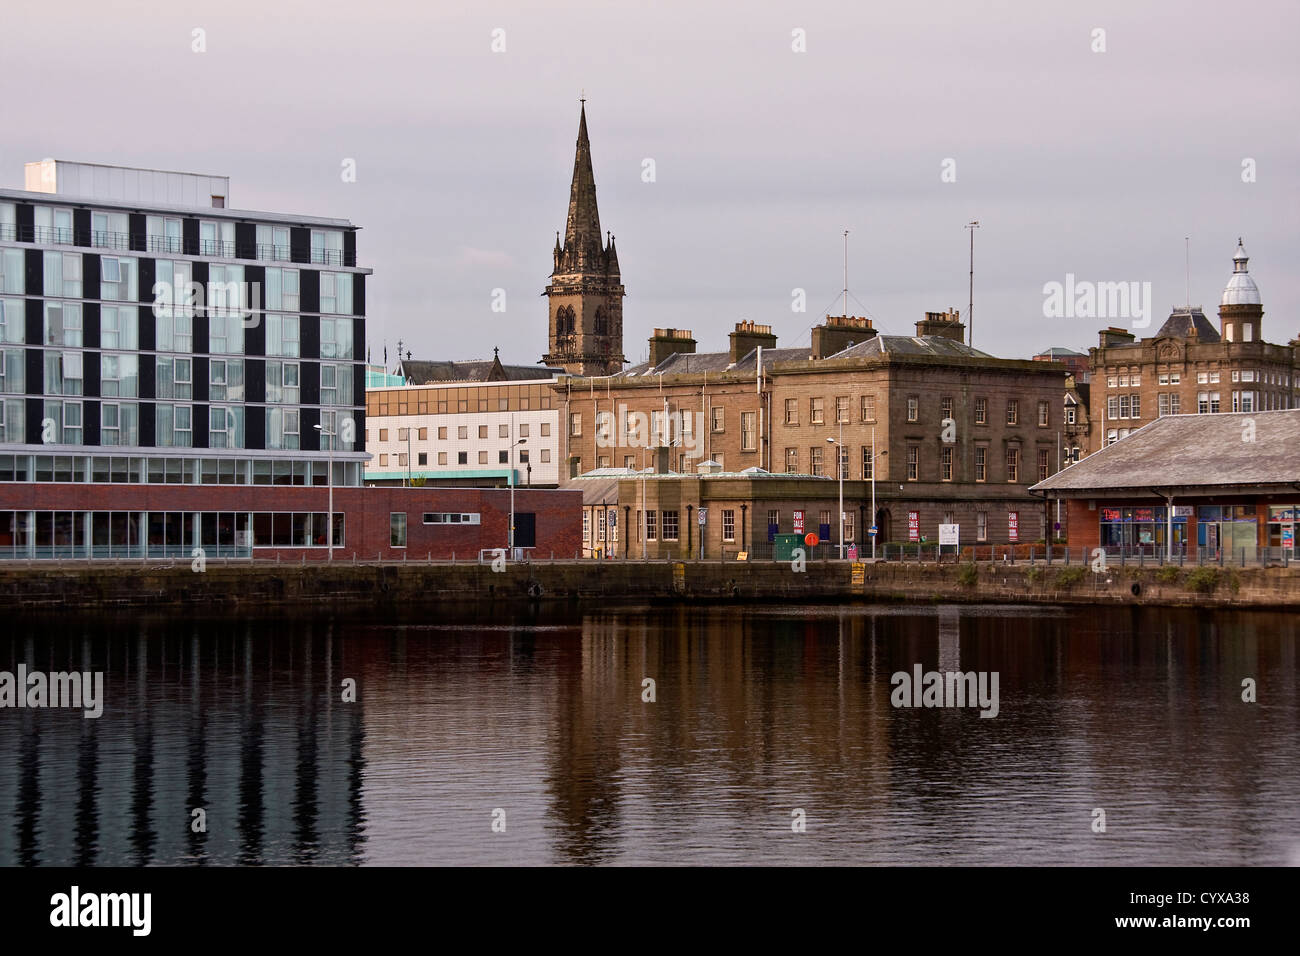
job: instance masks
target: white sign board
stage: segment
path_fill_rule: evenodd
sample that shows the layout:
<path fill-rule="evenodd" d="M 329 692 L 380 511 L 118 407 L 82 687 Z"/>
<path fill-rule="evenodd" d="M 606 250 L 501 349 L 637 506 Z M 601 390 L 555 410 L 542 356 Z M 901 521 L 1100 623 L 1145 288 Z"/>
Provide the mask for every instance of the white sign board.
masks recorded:
<path fill-rule="evenodd" d="M 707 508 L 700 508 L 698 511 L 698 524 L 702 526 L 706 524 Z"/>
<path fill-rule="evenodd" d="M 939 545 L 959 545 L 959 524 L 939 524 Z"/>

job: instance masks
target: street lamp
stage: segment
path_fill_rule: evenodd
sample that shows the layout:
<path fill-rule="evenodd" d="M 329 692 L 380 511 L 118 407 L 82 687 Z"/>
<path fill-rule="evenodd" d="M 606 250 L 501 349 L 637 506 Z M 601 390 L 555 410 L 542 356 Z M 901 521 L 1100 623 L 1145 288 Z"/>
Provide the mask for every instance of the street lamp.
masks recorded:
<path fill-rule="evenodd" d="M 325 428 L 320 424 L 315 424 L 314 428 L 321 433 L 321 436 L 327 438 L 329 455 L 328 475 L 329 497 L 327 525 L 328 555 L 328 560 L 332 562 L 334 533 L 333 490 L 333 441 L 335 433 Z"/>
<path fill-rule="evenodd" d="M 515 484 L 514 451 L 515 447 L 526 444 L 526 439 L 519 439 L 512 444 L 510 450 L 510 512 L 509 545 L 511 560 L 514 560 L 515 534 L 515 502 L 514 498 Z"/>
<path fill-rule="evenodd" d="M 836 446 L 836 466 L 839 483 L 839 530 L 838 534 L 839 548 L 839 556 L 842 561 L 845 557 L 844 548 L 844 523 L 843 490 L 842 433 L 842 420 L 839 424 L 839 439 L 826 438 L 828 442 Z"/>
<path fill-rule="evenodd" d="M 875 484 L 876 461 L 887 454 L 887 450 L 876 453 L 875 446 L 875 431 L 874 426 L 871 431 L 871 446 L 872 452 L 871 483 L 872 505 L 871 527 L 876 532 L 871 534 L 872 552 L 872 560 L 876 559 L 876 543 L 879 536 L 879 529 L 877 523 Z"/>

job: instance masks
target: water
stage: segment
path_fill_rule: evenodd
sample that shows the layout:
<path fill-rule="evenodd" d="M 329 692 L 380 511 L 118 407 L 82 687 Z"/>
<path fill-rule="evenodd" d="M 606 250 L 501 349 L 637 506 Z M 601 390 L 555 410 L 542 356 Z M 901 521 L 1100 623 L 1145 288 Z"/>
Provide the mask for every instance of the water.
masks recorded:
<path fill-rule="evenodd" d="M 183 620 L 172 617 L 10 619 L 0 640 L 0 670 L 104 670 L 106 705 L 98 721 L 69 710 L 0 709 L 0 864 L 662 864 L 803 863 L 878 864 L 1300 864 L 1300 701 L 1297 696 L 1297 614 L 1119 609 L 762 606 L 693 608 L 456 611 L 378 619 Z M 929 669 L 999 672 L 999 714 L 986 720 L 974 709 L 907 709 L 890 706 L 890 675 L 919 663 Z M 1258 703 L 1241 701 L 1243 678 L 1257 681 Z M 357 702 L 342 702 L 344 680 L 356 680 Z M 643 701 L 643 679 L 654 679 L 655 702 Z M 1105 810 L 1106 833 L 1093 832 L 1096 809 Z M 493 832 L 494 811 L 504 811 L 505 832 Z"/>

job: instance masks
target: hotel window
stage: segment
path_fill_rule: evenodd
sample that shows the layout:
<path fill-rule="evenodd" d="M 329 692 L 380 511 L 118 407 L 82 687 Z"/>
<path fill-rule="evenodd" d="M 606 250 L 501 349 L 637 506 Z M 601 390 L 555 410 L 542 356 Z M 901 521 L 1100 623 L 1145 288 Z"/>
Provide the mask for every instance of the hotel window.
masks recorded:
<path fill-rule="evenodd" d="M 397 548 L 405 548 L 407 544 L 407 513 L 390 513 L 390 547 Z"/>
<path fill-rule="evenodd" d="M 735 538 L 735 511 L 730 509 L 724 509 L 722 512 L 722 537 L 724 542 L 734 542 Z"/>
<path fill-rule="evenodd" d="M 725 421 L 725 408 L 721 406 L 713 406 L 711 409 L 711 427 L 713 432 L 720 433 L 724 431 Z"/>
<path fill-rule="evenodd" d="M 127 213 L 93 212 L 91 218 L 92 228 L 91 241 L 92 247 L 129 249 L 129 217 Z"/>
<path fill-rule="evenodd" d="M 290 229 L 286 227 L 258 224 L 256 228 L 256 258 L 260 260 L 270 260 L 287 261 L 291 258 L 290 243 Z"/>
<path fill-rule="evenodd" d="M 82 395 L 84 391 L 83 355 L 79 352 L 66 352 L 45 350 L 44 395 Z"/>
<path fill-rule="evenodd" d="M 1018 400 L 1011 399 L 1007 403 L 1006 425 L 1014 425 L 1018 424 Z"/>
<path fill-rule="evenodd" d="M 979 511 L 975 514 L 977 519 L 976 526 L 976 533 L 977 541 L 987 541 L 987 536 L 988 514 L 984 511 Z"/>
<path fill-rule="evenodd" d="M 266 314 L 264 318 L 266 331 L 265 340 L 265 355 L 270 356 L 298 357 L 300 353 L 300 316 Z"/>
<path fill-rule="evenodd" d="M 952 396 L 945 396 L 941 398 L 941 420 L 952 419 L 953 415 L 954 402 Z"/>
<path fill-rule="evenodd" d="M 209 311 L 209 353 L 241 355 L 244 350 L 244 325 L 241 317 L 234 315 L 213 313 Z"/>
<path fill-rule="evenodd" d="M 270 310 L 296 312 L 300 307 L 300 278 L 298 269 L 268 267 L 265 271 L 266 308 Z"/>
<path fill-rule="evenodd" d="M 906 401 L 907 413 L 907 422 L 916 422 L 919 418 L 919 398 L 915 396 L 909 396 Z"/>
<path fill-rule="evenodd" d="M 785 425 L 798 425 L 798 399 L 786 399 L 784 404 L 785 410 Z"/>
<path fill-rule="evenodd" d="M 139 393 L 138 354 L 118 354 L 102 353 L 100 359 L 100 394 L 105 397 L 138 397 Z"/>
<path fill-rule="evenodd" d="M 1050 457 L 1050 450 L 1046 449 L 1039 449 L 1037 453 L 1038 465 L 1038 481 L 1044 481 L 1049 477 L 1051 464 Z"/>
<path fill-rule="evenodd" d="M 25 271 L 23 249 L 0 249 L 0 292 L 15 294 L 23 294 L 25 290 Z"/>
<path fill-rule="evenodd" d="M 138 298 L 138 263 L 134 258 L 101 257 L 100 298 L 104 300 L 135 302 Z"/>
<path fill-rule="evenodd" d="M 200 255 L 227 258 L 234 258 L 234 247 L 235 225 L 232 221 L 214 221 L 200 220 Z"/>
<path fill-rule="evenodd" d="M 835 400 L 836 404 L 836 423 L 847 423 L 849 420 L 849 396 L 837 396 Z"/>
<path fill-rule="evenodd" d="M 983 446 L 977 446 L 975 449 L 975 478 L 976 482 L 985 482 L 987 479 L 987 448 Z"/>
<path fill-rule="evenodd" d="M 34 211 L 34 224 L 36 228 L 35 238 L 37 242 L 73 243 L 73 218 L 71 209 L 62 209 L 45 206 L 35 206 Z"/>
<path fill-rule="evenodd" d="M 45 319 L 44 340 L 46 345 L 59 346 L 82 346 L 83 342 L 81 304 L 46 302 L 44 314 Z"/>
<path fill-rule="evenodd" d="M 146 219 L 147 251 L 177 254 L 182 253 L 182 237 L 183 231 L 181 218 L 149 216 Z"/>
<path fill-rule="evenodd" d="M 266 447 L 270 449 L 300 449 L 300 414 L 297 408 L 265 408 L 265 419 Z"/>
<path fill-rule="evenodd" d="M 243 267 L 238 265 L 228 265 L 210 264 L 206 304 L 209 315 L 238 316 L 248 306 Z"/>
<path fill-rule="evenodd" d="M 332 318 L 323 316 L 320 320 L 320 358 L 353 358 L 353 320 L 349 318 Z"/>
<path fill-rule="evenodd" d="M 822 469 L 823 457 L 823 450 L 821 446 L 814 446 L 810 448 L 810 473 L 815 476 L 821 476 L 823 473 Z"/>
<path fill-rule="evenodd" d="M 320 272 L 320 311 L 326 313 L 348 315 L 352 315 L 352 277 L 350 273 Z"/>
<path fill-rule="evenodd" d="M 0 402 L 0 441 L 15 443 L 23 442 L 25 433 L 25 401 L 21 399 L 9 399 Z"/>
<path fill-rule="evenodd" d="M 209 448 L 244 448 L 244 408 L 240 406 L 209 406 Z"/>
<path fill-rule="evenodd" d="M 862 446 L 862 476 L 863 480 L 868 480 L 873 478 L 874 474 L 874 464 L 871 446 Z"/>
<path fill-rule="evenodd" d="M 987 424 L 987 399 L 980 397 L 975 399 L 974 416 L 975 424 Z"/>
<path fill-rule="evenodd" d="M 322 405 L 350 405 L 352 401 L 352 367 L 348 365 L 338 365 L 327 363 L 320 363 L 320 401 Z M 424 440 L 423 429 L 421 429 L 421 440 Z"/>
<path fill-rule="evenodd" d="M 156 407 L 156 442 L 159 447 L 192 447 L 192 406 L 166 403 L 159 403 Z"/>
<path fill-rule="evenodd" d="M 756 436 L 756 412 L 741 412 L 741 448 L 745 451 L 753 451 L 757 449 Z"/>
<path fill-rule="evenodd" d="M 947 445 L 941 446 L 941 480 L 946 481 L 952 481 L 953 475 L 953 448 Z"/>
<path fill-rule="evenodd" d="M 342 265 L 343 236 L 341 230 L 311 230 L 310 240 L 311 258 L 312 263 L 331 265 Z"/>
<path fill-rule="evenodd" d="M 101 347 L 107 349 L 133 350 L 138 348 L 138 307 L 125 307 L 103 306 L 101 310 Z"/>
<path fill-rule="evenodd" d="M 101 407 L 100 444 L 104 446 L 138 446 L 138 406 L 134 403 L 122 403 L 102 402 Z M 210 447 L 225 447 L 216 445 L 210 441 Z"/>
<path fill-rule="evenodd" d="M 798 463 L 799 459 L 797 447 L 787 447 L 785 450 L 786 473 L 798 473 Z"/>
<path fill-rule="evenodd" d="M 920 450 L 918 445 L 909 445 L 907 449 L 907 481 L 918 481 L 919 471 L 919 456 Z"/>
<path fill-rule="evenodd" d="M 212 358 L 209 367 L 209 399 L 216 401 L 232 401 L 244 399 L 244 365 L 242 359 L 220 359 Z"/>
<path fill-rule="evenodd" d="M 863 395 L 861 398 L 861 417 L 863 421 L 875 421 L 875 395 Z"/>
<path fill-rule="evenodd" d="M 1050 423 L 1050 406 L 1049 402 L 1045 400 L 1038 401 L 1038 425 L 1041 427 L 1047 427 Z"/>
<path fill-rule="evenodd" d="M 82 444 L 82 402 L 76 401 L 45 400 L 43 418 L 53 421 L 55 428 L 53 443 L 60 444 Z"/>
<path fill-rule="evenodd" d="M 25 389 L 25 349 L 0 349 L 0 393 L 4 393 L 22 395 Z"/>
<path fill-rule="evenodd" d="M 570 425 L 570 436 L 581 436 L 582 432 L 581 421 L 581 417 L 580 413 L 571 413 L 569 417 Z"/>
<path fill-rule="evenodd" d="M 1007 482 L 1018 482 L 1020 455 L 1019 449 L 1015 448 L 1007 448 L 1006 455 Z"/>
<path fill-rule="evenodd" d="M 646 540 L 656 540 L 657 536 L 656 521 L 656 512 L 648 509 L 645 513 L 645 534 Z"/>
<path fill-rule="evenodd" d="M 673 541 L 678 540 L 679 534 L 679 512 L 675 510 L 665 510 L 662 514 L 662 536 L 664 541 Z"/>
<path fill-rule="evenodd" d="M 824 424 L 824 399 L 820 398 L 810 398 L 810 424 Z"/>
<path fill-rule="evenodd" d="M 300 400 L 300 365 L 294 362 L 267 361 L 266 366 L 266 402 L 276 404 L 298 404 Z"/>

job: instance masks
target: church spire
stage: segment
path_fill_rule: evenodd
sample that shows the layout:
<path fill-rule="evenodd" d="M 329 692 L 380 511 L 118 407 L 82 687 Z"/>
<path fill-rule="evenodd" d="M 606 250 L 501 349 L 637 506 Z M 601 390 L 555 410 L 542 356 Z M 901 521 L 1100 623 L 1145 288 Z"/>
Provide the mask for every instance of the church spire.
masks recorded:
<path fill-rule="evenodd" d="M 594 265 L 602 250 L 601 233 L 590 147 L 586 123 L 584 98 L 580 111 L 580 122 L 577 140 L 568 214 L 564 239 L 564 251 L 571 257 L 570 264 L 579 266 L 583 263 Z"/>

